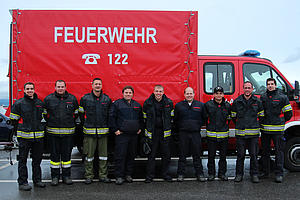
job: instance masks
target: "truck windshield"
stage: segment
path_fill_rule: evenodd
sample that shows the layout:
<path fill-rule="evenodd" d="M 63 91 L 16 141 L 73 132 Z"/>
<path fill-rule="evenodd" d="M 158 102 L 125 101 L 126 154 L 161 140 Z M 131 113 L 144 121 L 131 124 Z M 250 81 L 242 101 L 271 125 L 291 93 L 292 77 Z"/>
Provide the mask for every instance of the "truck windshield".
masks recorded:
<path fill-rule="evenodd" d="M 254 94 L 260 95 L 266 92 L 266 80 L 271 77 L 275 79 L 277 84 L 277 88 L 281 89 L 286 95 L 287 93 L 287 85 L 283 79 L 279 75 L 276 71 L 269 66 L 261 64 L 253 63 L 245 63 L 243 66 L 243 73 L 244 81 L 249 81 L 253 83 L 254 90 Z"/>

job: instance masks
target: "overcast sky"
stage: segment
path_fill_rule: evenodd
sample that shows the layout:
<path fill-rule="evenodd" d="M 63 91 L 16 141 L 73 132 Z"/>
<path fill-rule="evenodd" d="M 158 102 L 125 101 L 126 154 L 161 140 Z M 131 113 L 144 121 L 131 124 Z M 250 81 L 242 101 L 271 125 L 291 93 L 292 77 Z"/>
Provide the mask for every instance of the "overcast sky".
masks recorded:
<path fill-rule="evenodd" d="M 300 1 L 296 0 L 253 0 L 249 1 L 233 0 L 153 0 L 149 1 L 135 0 L 86 0 L 82 1 L 70 0 L 6 0 L 1 2 L 0 15 L 0 98 L 8 98 L 8 79 L 6 76 L 8 71 L 9 49 L 9 27 L 11 20 L 10 9 L 75 9 L 116 10 L 173 10 L 198 11 L 199 24 L 198 37 L 198 54 L 237 55 L 248 49 L 255 49 L 261 51 L 261 56 L 270 59 L 288 79 L 292 82 L 299 80 L 300 64 Z"/>

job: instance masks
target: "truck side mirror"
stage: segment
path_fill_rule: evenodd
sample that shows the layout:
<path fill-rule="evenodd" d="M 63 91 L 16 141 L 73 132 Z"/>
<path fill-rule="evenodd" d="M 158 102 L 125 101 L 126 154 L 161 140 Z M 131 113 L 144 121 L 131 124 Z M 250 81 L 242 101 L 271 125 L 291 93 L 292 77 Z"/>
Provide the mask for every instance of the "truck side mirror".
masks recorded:
<path fill-rule="evenodd" d="M 294 88 L 295 86 L 294 93 L 294 99 L 299 105 L 299 82 L 297 81 L 295 81 L 295 85 Z"/>
<path fill-rule="evenodd" d="M 4 121 L 3 120 L 2 116 L 1 118 L 0 116 L 0 122 Z"/>

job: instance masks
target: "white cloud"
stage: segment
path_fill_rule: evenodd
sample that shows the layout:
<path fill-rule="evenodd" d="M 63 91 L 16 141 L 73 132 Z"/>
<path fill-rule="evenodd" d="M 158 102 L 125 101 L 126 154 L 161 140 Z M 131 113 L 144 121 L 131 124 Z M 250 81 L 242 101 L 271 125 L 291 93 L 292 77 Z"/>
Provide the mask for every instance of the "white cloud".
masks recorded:
<path fill-rule="evenodd" d="M 294 62 L 300 60 L 300 48 L 296 48 L 298 49 L 294 49 L 296 50 L 284 60 L 284 63 L 289 63 Z"/>

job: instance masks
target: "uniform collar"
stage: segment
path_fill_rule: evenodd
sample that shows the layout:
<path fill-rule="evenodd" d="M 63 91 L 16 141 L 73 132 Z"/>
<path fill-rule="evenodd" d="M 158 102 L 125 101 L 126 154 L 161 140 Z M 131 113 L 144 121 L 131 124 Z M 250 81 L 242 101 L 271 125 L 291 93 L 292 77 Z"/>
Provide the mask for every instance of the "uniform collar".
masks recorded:
<path fill-rule="evenodd" d="M 24 93 L 24 98 L 28 100 L 34 100 L 37 99 L 37 94 L 35 93 L 34 92 L 33 99 L 31 99 L 28 95 Z"/>
<path fill-rule="evenodd" d="M 101 98 L 103 93 L 101 89 L 100 96 L 99 97 L 94 94 L 93 89 L 91 92 L 92 96 L 94 96 L 96 98 Z"/>
<path fill-rule="evenodd" d="M 59 95 L 56 91 L 54 92 L 56 97 L 61 98 L 66 98 L 70 95 L 69 94 L 66 90 L 65 93 L 63 95 Z"/>

